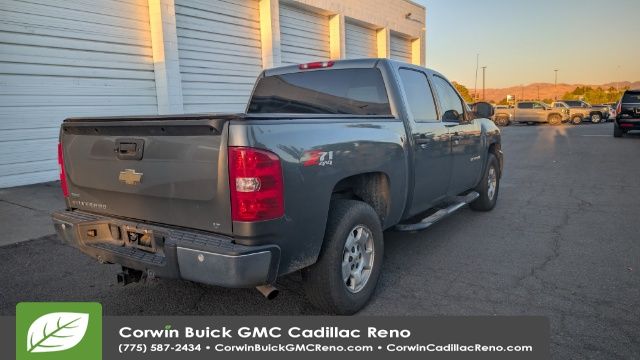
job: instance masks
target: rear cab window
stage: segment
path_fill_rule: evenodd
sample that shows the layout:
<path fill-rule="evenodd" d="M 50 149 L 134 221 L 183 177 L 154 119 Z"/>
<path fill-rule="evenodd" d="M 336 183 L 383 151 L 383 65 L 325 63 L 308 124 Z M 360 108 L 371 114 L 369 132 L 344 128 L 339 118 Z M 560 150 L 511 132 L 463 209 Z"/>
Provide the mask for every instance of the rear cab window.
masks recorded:
<path fill-rule="evenodd" d="M 640 91 L 627 91 L 624 95 L 622 102 L 625 103 L 640 104 Z"/>
<path fill-rule="evenodd" d="M 299 72 L 262 77 L 258 80 L 248 108 L 248 113 L 253 114 L 277 113 L 298 114 L 337 114 L 360 115 L 380 115 L 391 116 L 392 114 L 386 88 L 380 70 L 376 68 L 355 68 L 351 69 L 342 69 Z"/>

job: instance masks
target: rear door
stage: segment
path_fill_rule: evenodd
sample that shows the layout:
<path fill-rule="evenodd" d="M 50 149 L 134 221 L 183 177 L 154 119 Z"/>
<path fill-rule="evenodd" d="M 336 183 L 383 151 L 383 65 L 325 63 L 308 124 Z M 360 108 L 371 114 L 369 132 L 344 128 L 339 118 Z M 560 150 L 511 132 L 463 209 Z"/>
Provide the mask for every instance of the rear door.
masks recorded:
<path fill-rule="evenodd" d="M 414 143 L 413 149 L 414 155 L 414 188 L 410 211 L 413 216 L 430 208 L 446 195 L 451 173 L 450 144 L 448 130 L 439 119 L 433 93 L 426 74 L 422 70 L 411 68 L 400 68 L 399 72 L 411 126 Z"/>
<path fill-rule="evenodd" d="M 481 137 L 481 129 L 479 121 L 471 118 L 465 103 L 451 84 L 441 76 L 434 75 L 433 80 L 440 106 L 441 116 L 442 121 L 448 129 L 451 141 L 451 155 L 452 167 L 451 178 L 448 189 L 448 195 L 454 196 L 475 187 L 482 169 L 483 159 Z"/>
<path fill-rule="evenodd" d="M 69 207 L 96 213 L 165 224 L 231 234 L 230 198 L 228 184 L 226 153 L 226 119 L 195 119 L 179 119 L 164 120 L 160 118 L 136 119 L 80 119 L 63 123 L 61 140 L 69 190 Z"/>
<path fill-rule="evenodd" d="M 516 121 L 519 122 L 525 122 L 536 121 L 534 120 L 533 111 L 533 103 L 529 102 L 522 102 L 517 104 L 516 108 Z"/>

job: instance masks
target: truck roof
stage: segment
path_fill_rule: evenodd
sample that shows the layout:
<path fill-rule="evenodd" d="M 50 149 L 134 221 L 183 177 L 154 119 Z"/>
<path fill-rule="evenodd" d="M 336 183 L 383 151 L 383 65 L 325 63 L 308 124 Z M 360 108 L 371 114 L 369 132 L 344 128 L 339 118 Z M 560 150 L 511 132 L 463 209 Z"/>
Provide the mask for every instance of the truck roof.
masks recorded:
<path fill-rule="evenodd" d="M 332 64 L 323 69 L 324 68 L 313 69 L 316 70 L 341 69 L 375 67 L 378 63 L 383 62 L 402 64 L 406 64 L 410 66 L 415 66 L 417 65 L 409 64 L 404 62 L 391 59 L 381 58 L 363 58 L 359 59 L 333 60 L 327 60 L 307 63 L 309 64 L 320 63 Z M 290 65 L 272 68 L 264 71 L 264 75 L 267 76 L 278 75 L 302 71 L 301 70 L 300 66 L 304 64 L 293 64 L 295 65 Z M 429 69 L 427 70 L 434 71 Z"/>

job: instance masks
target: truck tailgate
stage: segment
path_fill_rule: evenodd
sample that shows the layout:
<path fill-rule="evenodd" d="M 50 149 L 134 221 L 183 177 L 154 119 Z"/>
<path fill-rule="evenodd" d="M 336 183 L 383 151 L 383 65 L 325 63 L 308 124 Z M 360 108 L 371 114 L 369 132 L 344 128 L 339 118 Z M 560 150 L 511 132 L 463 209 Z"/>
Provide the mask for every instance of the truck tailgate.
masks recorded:
<path fill-rule="evenodd" d="M 226 142 L 227 144 L 226 122 L 239 116 L 231 115 L 183 116 L 86 119 L 68 119 L 63 123 L 61 131 L 61 142 L 69 192 L 68 205 L 72 208 L 150 222 L 231 234 L 232 229 L 228 180 Z"/>

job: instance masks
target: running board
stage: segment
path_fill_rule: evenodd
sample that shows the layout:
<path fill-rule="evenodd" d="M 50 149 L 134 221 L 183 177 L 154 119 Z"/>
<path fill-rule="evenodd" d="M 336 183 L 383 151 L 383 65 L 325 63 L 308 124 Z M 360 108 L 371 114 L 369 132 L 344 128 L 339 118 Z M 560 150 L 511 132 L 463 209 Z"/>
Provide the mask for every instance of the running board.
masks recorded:
<path fill-rule="evenodd" d="M 445 208 L 441 209 L 417 223 L 409 224 L 399 224 L 395 226 L 395 230 L 406 232 L 421 231 L 433 225 L 439 221 L 447 217 L 463 207 L 477 199 L 479 197 L 479 193 L 474 191 L 464 196 L 455 197 L 455 201 Z"/>

